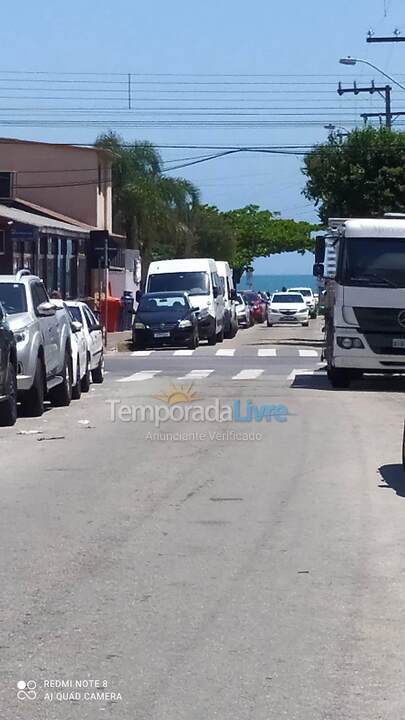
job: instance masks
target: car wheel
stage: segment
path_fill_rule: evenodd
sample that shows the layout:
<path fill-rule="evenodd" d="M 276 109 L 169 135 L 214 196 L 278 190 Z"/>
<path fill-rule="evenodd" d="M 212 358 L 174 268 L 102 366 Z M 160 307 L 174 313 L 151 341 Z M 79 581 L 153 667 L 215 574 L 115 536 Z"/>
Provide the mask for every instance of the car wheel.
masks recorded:
<path fill-rule="evenodd" d="M 89 392 L 90 388 L 91 381 L 90 362 L 89 356 L 87 356 L 86 365 L 86 371 L 84 376 L 81 381 L 81 389 L 83 393 L 85 393 Z"/>
<path fill-rule="evenodd" d="M 72 399 L 72 365 L 71 358 L 67 349 L 65 351 L 64 365 L 61 374 L 64 381 L 51 390 L 50 394 L 50 400 L 55 407 L 65 407 L 69 406 Z"/>
<path fill-rule="evenodd" d="M 309 321 L 302 323 L 303 328 L 304 327 L 308 327 L 309 325 Z"/>
<path fill-rule="evenodd" d="M 93 382 L 98 384 L 102 384 L 104 380 L 104 354 L 102 353 L 97 367 L 96 369 L 92 371 L 92 378 Z"/>
<path fill-rule="evenodd" d="M 217 335 L 217 342 L 222 343 L 224 339 L 224 329 L 223 326 L 221 330 Z"/>
<path fill-rule="evenodd" d="M 15 424 L 17 417 L 17 389 L 16 372 L 13 364 L 9 361 L 5 388 L 7 399 L 0 403 L 0 426 L 12 426 Z"/>
<path fill-rule="evenodd" d="M 267 320 L 267 324 L 266 322 L 267 326 L 268 327 L 272 327 L 272 324 L 270 323 L 268 319 Z"/>
<path fill-rule="evenodd" d="M 211 335 L 207 338 L 208 344 L 208 345 L 215 346 L 217 342 L 217 336 L 215 330 L 214 331 L 212 335 Z"/>
<path fill-rule="evenodd" d="M 338 368 L 330 367 L 327 372 L 328 378 L 333 388 L 340 389 L 349 388 L 351 381 L 351 375 L 349 371 L 343 368 Z"/>
<path fill-rule="evenodd" d="M 82 389 L 81 385 L 80 366 L 80 361 L 78 356 L 77 361 L 76 383 L 72 388 L 72 399 L 77 400 L 81 398 Z"/>
<path fill-rule="evenodd" d="M 33 384 L 29 391 L 25 392 L 22 397 L 22 407 L 23 415 L 26 416 L 39 417 L 43 415 L 44 409 L 45 379 L 45 375 L 43 363 L 39 356 L 37 360 Z"/>

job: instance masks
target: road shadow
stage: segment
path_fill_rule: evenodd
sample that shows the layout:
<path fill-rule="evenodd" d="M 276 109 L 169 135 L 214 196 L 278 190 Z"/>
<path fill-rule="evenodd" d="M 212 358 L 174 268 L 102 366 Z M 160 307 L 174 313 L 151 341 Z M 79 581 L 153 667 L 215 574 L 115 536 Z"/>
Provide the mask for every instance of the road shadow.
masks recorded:
<path fill-rule="evenodd" d="M 365 376 L 361 379 L 352 381 L 349 388 L 336 389 L 332 387 L 323 368 L 312 374 L 309 370 L 307 374 L 297 374 L 291 384 L 291 388 L 327 390 L 340 393 L 344 392 L 348 393 L 353 392 L 376 392 L 405 393 L 405 376 L 393 376 L 395 377 L 373 375 Z"/>
<path fill-rule="evenodd" d="M 381 489 L 388 488 L 393 489 L 399 497 L 405 498 L 405 472 L 402 464 L 390 464 L 381 466 L 378 470 L 381 476 L 386 485 L 379 485 Z"/>

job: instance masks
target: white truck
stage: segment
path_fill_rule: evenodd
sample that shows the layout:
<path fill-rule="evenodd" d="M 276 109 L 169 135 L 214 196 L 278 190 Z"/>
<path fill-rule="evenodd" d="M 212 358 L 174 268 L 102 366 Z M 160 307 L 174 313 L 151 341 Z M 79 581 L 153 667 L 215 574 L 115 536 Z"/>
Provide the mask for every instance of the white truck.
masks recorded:
<path fill-rule="evenodd" d="M 382 219 L 330 219 L 327 236 L 317 237 L 315 257 L 314 275 L 323 279 L 326 288 L 325 317 L 325 344 L 324 357 L 327 363 L 328 377 L 333 387 L 344 388 L 364 373 L 405 373 L 405 218 L 387 216 Z"/>

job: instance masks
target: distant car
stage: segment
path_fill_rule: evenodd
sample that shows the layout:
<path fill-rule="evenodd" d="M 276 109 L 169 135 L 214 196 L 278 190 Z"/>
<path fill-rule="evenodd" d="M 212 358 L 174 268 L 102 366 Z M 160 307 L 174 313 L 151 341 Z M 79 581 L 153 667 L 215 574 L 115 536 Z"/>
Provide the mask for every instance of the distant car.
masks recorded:
<path fill-rule="evenodd" d="M 317 305 L 315 297 L 311 288 L 305 287 L 300 288 L 296 287 L 297 288 L 289 288 L 288 291 L 290 293 L 300 293 L 304 298 L 309 309 L 310 317 L 311 319 L 315 319 L 317 316 Z"/>
<path fill-rule="evenodd" d="M 135 315 L 133 326 L 133 347 L 139 350 L 147 347 L 162 346 L 185 346 L 191 349 L 197 348 L 199 343 L 198 320 L 198 308 L 193 307 L 187 292 L 174 291 L 168 292 L 147 293 L 142 296 Z"/>
<path fill-rule="evenodd" d="M 236 312 L 238 323 L 238 325 L 250 326 L 252 324 L 250 307 L 248 303 L 246 303 L 242 295 L 239 292 L 236 297 Z"/>
<path fill-rule="evenodd" d="M 267 326 L 270 327 L 276 324 L 284 323 L 291 324 L 300 324 L 306 327 L 309 325 L 309 309 L 303 296 L 298 293 L 286 292 L 288 293 L 274 293 L 267 309 Z"/>
<path fill-rule="evenodd" d="M 5 311 L 0 304 L 0 426 L 13 426 L 17 418 L 17 353 L 15 339 L 13 334 L 9 327 Z"/>
<path fill-rule="evenodd" d="M 243 291 L 242 295 L 245 301 L 249 304 L 253 320 L 259 323 L 263 323 L 266 318 L 266 303 L 258 292 L 252 291 Z"/>
<path fill-rule="evenodd" d="M 101 384 L 104 380 L 104 358 L 102 328 L 98 320 L 92 311 L 86 303 L 79 301 L 65 301 L 71 316 L 77 322 L 81 323 L 86 344 L 87 357 L 84 374 L 82 375 L 81 388 L 82 392 L 88 392 L 91 381 Z"/>

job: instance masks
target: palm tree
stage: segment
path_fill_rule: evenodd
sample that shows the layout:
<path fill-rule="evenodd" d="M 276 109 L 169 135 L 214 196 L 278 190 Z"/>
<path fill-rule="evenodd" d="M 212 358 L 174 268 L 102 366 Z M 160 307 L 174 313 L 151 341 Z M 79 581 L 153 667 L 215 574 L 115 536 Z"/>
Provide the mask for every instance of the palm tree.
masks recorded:
<path fill-rule="evenodd" d="M 137 142 L 129 146 L 125 146 L 122 138 L 111 132 L 99 137 L 96 142 L 96 146 L 111 150 L 114 156 L 113 165 L 113 203 L 114 227 L 117 232 L 125 233 L 129 247 L 139 248 L 142 260 L 142 273 L 145 278 L 148 266 L 155 254 L 160 255 L 164 252 L 166 257 L 182 256 L 185 252 L 190 254 L 193 244 L 193 212 L 199 201 L 199 192 L 193 184 L 184 179 L 163 176 L 161 156 L 152 144 L 147 142 Z"/>

